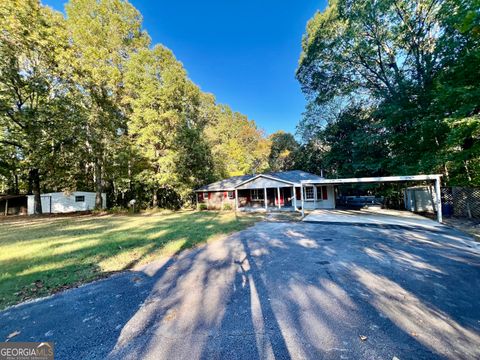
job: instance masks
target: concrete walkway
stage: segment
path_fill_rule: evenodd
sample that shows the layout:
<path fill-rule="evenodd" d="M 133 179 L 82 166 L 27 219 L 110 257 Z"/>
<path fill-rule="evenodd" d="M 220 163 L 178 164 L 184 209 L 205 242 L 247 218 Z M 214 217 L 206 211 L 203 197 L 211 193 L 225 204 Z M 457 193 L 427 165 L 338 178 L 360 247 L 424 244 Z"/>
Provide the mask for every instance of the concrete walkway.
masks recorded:
<path fill-rule="evenodd" d="M 445 226 L 430 228 L 367 226 L 351 224 L 261 222 L 253 227 L 202 247 L 156 263 L 44 299 L 10 308 L 0 313 L 0 337 L 3 341 L 12 331 L 21 331 L 14 341 L 55 341 L 57 359 L 395 359 L 480 359 L 480 254 L 468 237 Z"/>

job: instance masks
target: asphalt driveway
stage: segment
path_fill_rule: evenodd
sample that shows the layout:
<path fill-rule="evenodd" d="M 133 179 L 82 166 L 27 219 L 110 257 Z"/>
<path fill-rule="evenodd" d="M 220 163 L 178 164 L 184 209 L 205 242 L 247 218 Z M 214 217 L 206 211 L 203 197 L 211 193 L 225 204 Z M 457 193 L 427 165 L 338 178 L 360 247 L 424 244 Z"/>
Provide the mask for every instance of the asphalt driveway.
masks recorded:
<path fill-rule="evenodd" d="M 480 251 L 465 235 L 444 226 L 429 228 L 404 225 L 342 223 L 263 222 L 229 237 L 131 272 L 127 272 L 44 299 L 14 307 L 0 313 L 0 337 L 3 341 L 12 331 L 20 331 L 14 341 L 55 341 L 57 359 L 93 359 L 100 358 L 123 359 L 227 359 L 288 358 L 301 359 L 432 359 L 437 358 L 480 359 Z"/>

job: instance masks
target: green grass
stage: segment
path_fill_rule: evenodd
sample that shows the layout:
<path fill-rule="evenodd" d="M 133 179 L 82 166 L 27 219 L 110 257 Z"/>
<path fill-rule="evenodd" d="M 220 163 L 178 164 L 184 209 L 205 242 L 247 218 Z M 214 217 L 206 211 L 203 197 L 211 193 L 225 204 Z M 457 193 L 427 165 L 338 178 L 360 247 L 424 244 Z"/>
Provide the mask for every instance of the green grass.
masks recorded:
<path fill-rule="evenodd" d="M 8 220 L 0 221 L 0 308 L 28 299 L 47 295 L 65 288 L 105 276 L 113 272 L 124 270 L 139 264 L 147 263 L 161 256 L 172 255 L 184 249 L 221 237 L 226 234 L 243 229 L 259 219 L 258 216 L 247 215 L 237 216 L 231 212 L 159 212 L 134 215 L 118 215 L 96 216 L 90 215 L 56 218 L 47 217 L 33 218 L 20 217 Z"/>

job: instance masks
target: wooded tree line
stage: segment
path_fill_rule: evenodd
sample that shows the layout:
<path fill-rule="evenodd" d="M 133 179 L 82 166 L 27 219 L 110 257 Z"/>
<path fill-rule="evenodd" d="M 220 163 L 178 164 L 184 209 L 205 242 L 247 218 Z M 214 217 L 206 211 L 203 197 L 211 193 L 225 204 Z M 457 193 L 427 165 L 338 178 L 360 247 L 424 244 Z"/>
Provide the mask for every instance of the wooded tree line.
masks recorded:
<path fill-rule="evenodd" d="M 43 5 L 37 0 L 8 0 L 0 3 L 0 193 L 34 193 L 37 213 L 41 212 L 40 193 L 45 191 L 94 190 L 97 194 L 97 205 L 101 206 L 101 192 L 107 192 L 110 206 L 125 206 L 130 199 L 135 199 L 145 205 L 178 208 L 192 200 L 192 189 L 214 180 L 233 175 L 258 172 L 267 169 L 271 143 L 253 121 L 223 105 L 217 103 L 213 95 L 202 92 L 188 77 L 184 67 L 165 46 L 152 44 L 148 35 L 142 28 L 142 15 L 125 0 L 70 0 L 66 6 L 66 16 Z"/>
<path fill-rule="evenodd" d="M 301 167 L 313 171 L 324 168 L 330 177 L 404 175 L 422 173 L 443 173 L 448 185 L 480 185 L 480 0 L 330 0 L 327 8 L 322 12 L 317 12 L 309 22 L 303 40 L 297 76 L 308 99 L 308 105 L 298 129 L 303 141 L 301 155 Z"/>
<path fill-rule="evenodd" d="M 480 185 L 480 0 L 331 0 L 325 11 L 316 13 L 307 25 L 297 75 L 309 102 L 299 126 L 300 143 L 290 134 L 280 131 L 267 138 L 251 119 L 216 102 L 214 95 L 202 92 L 188 77 L 186 71 L 170 50 L 161 45 L 153 45 L 143 28 L 141 14 L 125 0 L 69 0 L 64 15 L 40 4 L 39 0 L 9 0 L 0 4 L 0 193 L 34 193 L 36 200 L 36 212 L 40 212 L 40 191 L 96 190 L 99 205 L 101 192 L 107 192 L 109 205 L 125 206 L 131 198 L 145 205 L 176 208 L 192 202 L 193 188 L 224 177 L 271 170 L 301 169 L 319 174 L 324 170 L 329 177 L 391 175 L 441 172 L 450 185 Z"/>

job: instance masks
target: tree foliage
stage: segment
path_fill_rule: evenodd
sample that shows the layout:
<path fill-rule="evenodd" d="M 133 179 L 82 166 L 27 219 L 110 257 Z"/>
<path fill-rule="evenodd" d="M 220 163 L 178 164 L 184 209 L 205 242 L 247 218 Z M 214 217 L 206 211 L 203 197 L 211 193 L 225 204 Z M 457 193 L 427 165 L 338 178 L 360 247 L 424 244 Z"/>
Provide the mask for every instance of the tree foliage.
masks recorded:
<path fill-rule="evenodd" d="M 269 158 L 269 166 L 271 170 L 276 171 L 282 171 L 291 170 L 295 169 L 295 155 L 298 150 L 299 145 L 292 134 L 281 131 L 277 131 L 276 133 L 272 134 L 269 138 L 271 142 L 271 146 Z"/>
<path fill-rule="evenodd" d="M 246 116 L 232 110 L 226 105 L 215 106 L 213 112 L 214 116 L 212 120 L 208 125 L 206 129 L 206 135 L 209 141 L 212 145 L 212 154 L 214 163 L 217 164 L 218 173 L 218 177 L 232 176 L 250 173 L 258 173 L 268 168 L 268 157 L 270 149 L 270 142 L 265 137 L 263 132 L 257 126 L 253 120 L 249 120 Z"/>
<path fill-rule="evenodd" d="M 478 168 L 479 148 L 478 124 L 479 102 L 479 0 L 401 0 L 361 1 L 336 0 L 330 2 L 325 11 L 319 12 L 309 21 L 302 45 L 303 50 L 296 75 L 309 100 L 309 105 L 299 128 L 306 142 L 315 141 L 325 142 L 325 157 L 335 160 L 326 162 L 330 172 L 348 175 L 385 173 L 396 174 L 443 172 L 452 184 L 480 183 Z"/>
<path fill-rule="evenodd" d="M 19 176 L 28 182 L 29 191 L 34 193 L 36 201 L 35 212 L 41 213 L 39 177 L 47 173 L 54 159 L 63 156 L 67 147 L 74 143 L 77 130 L 77 107 L 71 91 L 73 85 L 68 76 L 71 71 L 72 50 L 69 41 L 63 16 L 41 5 L 35 1 L 26 1 L 15 0 L 0 3 L 0 26 L 3 30 L 0 34 L 0 133 L 2 174 L 8 179 L 15 178 L 14 192 L 18 192 L 17 183 Z"/>
<path fill-rule="evenodd" d="M 101 193 L 106 191 L 109 205 L 126 205 L 130 199 L 137 199 L 141 204 L 174 208 L 188 205 L 192 199 L 192 190 L 200 185 L 227 175 L 257 172 L 266 168 L 271 145 L 255 122 L 223 105 L 217 104 L 213 95 L 203 93 L 188 77 L 187 72 L 171 51 L 161 45 L 150 46 L 149 36 L 142 28 L 142 15 L 126 0 L 70 0 L 66 7 L 66 16 L 40 4 L 39 0 L 14 0 L 0 3 L 0 144 L 0 192 L 35 192 L 37 206 L 40 213 L 40 191 L 93 190 L 97 191 L 97 205 L 101 204 Z"/>

